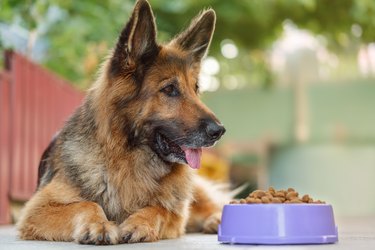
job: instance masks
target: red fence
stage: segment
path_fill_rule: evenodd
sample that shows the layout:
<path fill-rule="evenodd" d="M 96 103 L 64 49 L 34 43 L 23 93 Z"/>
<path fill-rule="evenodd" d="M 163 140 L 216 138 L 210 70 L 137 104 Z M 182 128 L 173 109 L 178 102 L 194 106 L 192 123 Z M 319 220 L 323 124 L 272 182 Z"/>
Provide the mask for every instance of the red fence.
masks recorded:
<path fill-rule="evenodd" d="M 5 70 L 0 73 L 0 184 L 0 224 L 10 223 L 9 208 L 9 199 L 24 201 L 28 199 L 35 190 L 37 182 L 37 170 L 41 154 L 48 145 L 53 135 L 60 129 L 64 122 L 83 99 L 83 94 L 73 88 L 65 81 L 24 57 L 16 53 L 7 52 L 5 56 Z"/>

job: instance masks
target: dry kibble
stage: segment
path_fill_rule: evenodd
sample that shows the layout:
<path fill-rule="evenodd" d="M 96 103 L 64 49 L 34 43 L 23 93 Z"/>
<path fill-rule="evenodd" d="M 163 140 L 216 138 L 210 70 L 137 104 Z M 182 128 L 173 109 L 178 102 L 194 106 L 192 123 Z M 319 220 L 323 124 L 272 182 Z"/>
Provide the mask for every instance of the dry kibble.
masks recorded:
<path fill-rule="evenodd" d="M 268 191 L 270 191 L 268 192 L 272 194 L 273 193 L 274 194 L 276 192 L 274 188 L 273 187 L 269 187 Z"/>
<path fill-rule="evenodd" d="M 270 201 L 272 201 L 272 203 L 282 203 L 280 199 L 278 198 L 274 198 Z"/>
<path fill-rule="evenodd" d="M 299 204 L 303 203 L 324 204 L 326 202 L 319 200 L 314 201 L 308 194 L 304 194 L 302 198 L 299 197 L 299 193 L 293 188 L 289 188 L 286 190 L 276 190 L 272 187 L 269 187 L 267 191 L 260 190 L 256 190 L 250 193 L 246 199 L 234 200 L 231 201 L 230 204 L 267 204 L 271 203 L 286 204 Z"/>
<path fill-rule="evenodd" d="M 267 195 L 266 194 L 264 191 L 258 191 L 256 194 L 257 198 L 261 198 Z"/>
<path fill-rule="evenodd" d="M 287 200 L 291 200 L 296 197 L 298 197 L 298 192 L 292 191 L 291 191 L 287 193 L 286 198 Z"/>
<path fill-rule="evenodd" d="M 273 197 L 272 194 L 268 193 L 267 192 L 266 196 L 270 201 Z"/>
<path fill-rule="evenodd" d="M 250 198 L 247 200 L 249 204 L 253 204 L 256 203 L 256 198 Z"/>
<path fill-rule="evenodd" d="M 274 197 L 285 197 L 285 193 L 282 191 L 277 191 L 276 193 L 275 191 Z"/>
<path fill-rule="evenodd" d="M 263 196 L 261 199 L 262 203 L 270 203 L 270 199 L 266 196 Z"/>
<path fill-rule="evenodd" d="M 309 194 L 308 196 L 307 194 L 303 196 L 302 199 L 303 202 L 308 203 L 310 199 Z"/>
<path fill-rule="evenodd" d="M 258 204 L 262 203 L 262 200 L 259 198 L 255 198 L 255 203 L 259 203 Z"/>
<path fill-rule="evenodd" d="M 253 191 L 250 195 L 252 197 L 256 198 L 260 198 L 266 195 L 265 191 L 261 190 L 257 190 Z"/>
<path fill-rule="evenodd" d="M 301 199 L 295 198 L 291 200 L 290 199 L 290 203 L 304 203 L 300 200 Z"/>

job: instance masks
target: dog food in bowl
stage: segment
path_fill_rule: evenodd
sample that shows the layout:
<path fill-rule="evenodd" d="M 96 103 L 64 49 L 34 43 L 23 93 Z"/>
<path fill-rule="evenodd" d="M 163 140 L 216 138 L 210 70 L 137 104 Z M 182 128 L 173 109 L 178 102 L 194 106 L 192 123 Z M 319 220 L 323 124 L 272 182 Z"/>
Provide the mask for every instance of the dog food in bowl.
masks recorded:
<path fill-rule="evenodd" d="M 338 231 L 335 223 L 332 205 L 326 204 L 322 201 L 313 199 L 310 195 L 303 195 L 302 198 L 295 189 L 291 188 L 284 190 L 276 190 L 271 187 L 267 190 L 257 190 L 249 194 L 245 199 L 235 200 L 224 206 L 221 221 L 218 230 L 218 240 L 223 243 L 236 244 L 274 244 L 278 245 L 283 244 L 326 244 L 338 242 Z"/>
<path fill-rule="evenodd" d="M 260 190 L 256 190 L 249 194 L 245 199 L 235 200 L 231 201 L 230 204 L 267 204 L 271 203 L 282 204 L 301 204 L 305 203 L 320 204 L 325 204 L 325 202 L 320 200 L 315 200 L 307 194 L 300 197 L 298 192 L 296 192 L 294 188 L 289 188 L 286 190 L 275 190 L 272 186 L 266 191 Z"/>

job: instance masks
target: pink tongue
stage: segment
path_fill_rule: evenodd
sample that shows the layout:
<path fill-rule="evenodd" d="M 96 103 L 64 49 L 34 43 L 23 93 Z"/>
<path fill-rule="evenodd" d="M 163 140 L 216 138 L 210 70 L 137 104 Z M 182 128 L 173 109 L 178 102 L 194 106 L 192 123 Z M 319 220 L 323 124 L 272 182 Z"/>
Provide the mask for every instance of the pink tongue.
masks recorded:
<path fill-rule="evenodd" d="M 200 148 L 196 149 L 188 148 L 182 148 L 185 154 L 186 158 L 186 159 L 188 163 L 191 168 L 196 169 L 200 168 L 201 159 L 202 149 Z"/>

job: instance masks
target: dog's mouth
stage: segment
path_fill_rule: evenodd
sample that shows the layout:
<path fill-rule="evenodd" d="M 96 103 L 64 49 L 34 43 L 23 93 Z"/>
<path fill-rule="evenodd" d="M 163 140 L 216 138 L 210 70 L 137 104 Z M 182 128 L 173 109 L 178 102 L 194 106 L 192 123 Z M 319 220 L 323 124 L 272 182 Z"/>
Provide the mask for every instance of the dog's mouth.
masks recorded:
<path fill-rule="evenodd" d="M 157 132 L 155 136 L 155 140 L 153 148 L 160 158 L 161 158 L 165 161 L 170 162 L 175 162 L 188 164 L 191 168 L 196 169 L 200 168 L 201 162 L 202 147 L 196 148 L 189 147 L 185 145 L 179 145 L 176 140 L 171 140 L 166 136 L 162 134 Z"/>

